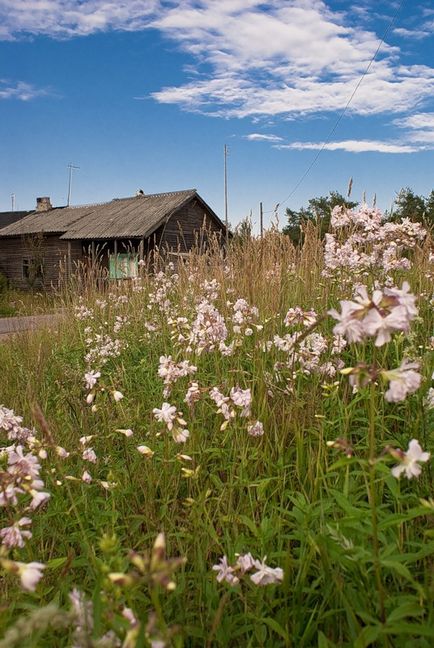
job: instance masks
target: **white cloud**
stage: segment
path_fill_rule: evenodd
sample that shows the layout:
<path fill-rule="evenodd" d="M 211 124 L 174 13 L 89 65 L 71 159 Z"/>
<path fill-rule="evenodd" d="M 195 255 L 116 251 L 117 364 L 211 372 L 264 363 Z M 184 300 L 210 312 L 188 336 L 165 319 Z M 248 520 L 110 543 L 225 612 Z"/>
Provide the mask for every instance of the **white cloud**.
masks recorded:
<path fill-rule="evenodd" d="M 415 29 L 399 28 L 395 28 L 392 32 L 404 38 L 412 38 L 418 40 L 425 38 L 431 35 L 430 31 L 423 29 Z"/>
<path fill-rule="evenodd" d="M 321 150 L 336 151 L 340 150 L 355 153 L 375 152 L 382 153 L 412 153 L 421 149 L 407 144 L 389 143 L 380 141 L 362 140 L 344 140 L 342 141 L 329 142 L 325 144 L 320 142 L 295 142 L 284 145 L 276 145 L 275 148 L 283 149 L 304 150 Z"/>
<path fill-rule="evenodd" d="M 245 136 L 246 140 L 253 141 L 278 142 L 283 141 L 283 138 L 275 135 L 271 135 L 255 133 L 252 133 Z"/>
<path fill-rule="evenodd" d="M 404 118 L 395 120 L 394 123 L 399 127 L 406 130 L 406 138 L 409 142 L 428 145 L 434 144 L 434 113 L 415 113 Z"/>
<path fill-rule="evenodd" d="M 275 0 L 267 5 L 267 12 L 259 0 L 243 0 L 220 2 L 213 0 L 185 0 L 162 14 L 153 24 L 196 59 L 203 75 L 182 85 L 167 87 L 152 94 L 158 102 L 177 104 L 183 109 L 227 117 L 240 117 L 264 115 L 296 116 L 302 114 L 342 110 L 378 47 L 379 37 L 374 32 L 350 26 L 354 16 L 340 12 L 332 12 L 323 0 Z M 379 59 L 374 62 L 351 103 L 350 112 L 363 115 L 406 111 L 434 93 L 434 68 L 421 65 L 402 65 L 399 49 L 384 43 Z"/>
<path fill-rule="evenodd" d="M 185 110 L 230 118 L 281 116 L 287 119 L 303 115 L 342 111 L 377 49 L 380 36 L 360 22 L 366 9 L 372 10 L 378 3 L 359 0 L 357 14 L 352 11 L 333 11 L 326 0 L 85 0 L 0 0 L 0 38 L 16 38 L 23 34 L 41 34 L 57 38 L 82 36 L 103 31 L 157 29 L 191 58 L 183 73 L 190 75 L 186 82 L 156 90 L 151 96 L 158 102 L 177 105 Z M 434 94 L 434 68 L 427 65 L 404 65 L 399 48 L 385 43 L 351 102 L 348 112 L 359 115 L 396 114 L 407 112 Z M 382 2 L 381 7 L 394 5 Z"/>
<path fill-rule="evenodd" d="M 88 35 L 99 31 L 116 30 L 136 30 L 145 28 L 149 23 L 150 17 L 160 5 L 159 0 L 120 0 L 116 2 L 107 0 L 88 0 L 84 2 L 80 0 L 0 0 L 0 38 L 11 39 L 22 33 L 41 34 L 57 38 Z"/>
<path fill-rule="evenodd" d="M 44 89 L 39 89 L 31 84 L 22 81 L 12 82 L 4 79 L 0 79 L 0 100 L 5 99 L 15 99 L 23 101 L 28 101 L 35 98 L 48 95 L 48 91 Z"/>

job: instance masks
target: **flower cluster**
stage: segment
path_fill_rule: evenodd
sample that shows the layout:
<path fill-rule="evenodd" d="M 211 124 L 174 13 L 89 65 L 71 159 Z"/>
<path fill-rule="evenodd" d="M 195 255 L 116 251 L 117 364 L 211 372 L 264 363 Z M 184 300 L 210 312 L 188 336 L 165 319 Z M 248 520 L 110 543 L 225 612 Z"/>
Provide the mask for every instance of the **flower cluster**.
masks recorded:
<path fill-rule="evenodd" d="M 159 365 L 158 374 L 161 379 L 162 377 L 165 387 L 162 395 L 166 398 L 170 395 L 172 386 L 179 378 L 194 374 L 197 370 L 197 367 L 193 365 L 187 360 L 182 361 L 177 363 L 173 360 L 171 355 L 167 356 L 162 355 L 159 360 Z"/>
<path fill-rule="evenodd" d="M 251 582 L 258 586 L 264 586 L 272 584 L 280 584 L 283 580 L 284 575 L 282 568 L 272 568 L 265 564 L 266 555 L 262 561 L 253 558 L 252 554 L 250 553 L 238 555 L 236 561 L 233 565 L 229 564 L 226 555 L 221 558 L 218 564 L 213 565 L 212 570 L 216 572 L 216 578 L 218 582 L 225 582 L 232 586 L 238 585 L 241 579 L 245 574 L 249 573 Z"/>
<path fill-rule="evenodd" d="M 324 259 L 325 265 L 323 275 L 327 277 L 338 276 L 346 278 L 349 270 L 355 275 L 376 269 L 386 273 L 396 269 L 407 270 L 411 265 L 410 260 L 403 255 L 407 250 L 412 249 L 425 238 L 426 232 L 419 223 L 413 223 L 408 219 L 403 219 L 401 223 L 384 222 L 381 212 L 375 208 L 371 208 L 364 204 L 357 212 L 337 205 L 332 211 L 331 225 L 335 232 L 326 234 L 325 239 Z"/>

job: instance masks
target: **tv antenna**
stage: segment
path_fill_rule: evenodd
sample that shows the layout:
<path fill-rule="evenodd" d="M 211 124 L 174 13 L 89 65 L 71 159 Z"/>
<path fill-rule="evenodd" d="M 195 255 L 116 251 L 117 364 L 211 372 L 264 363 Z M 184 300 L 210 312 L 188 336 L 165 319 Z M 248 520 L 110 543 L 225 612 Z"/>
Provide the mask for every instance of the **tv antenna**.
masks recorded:
<path fill-rule="evenodd" d="M 69 165 L 68 163 L 69 175 L 68 190 L 67 205 L 69 208 L 70 204 L 71 195 L 72 181 L 72 174 L 74 170 L 77 170 L 81 168 L 78 166 L 76 166 L 71 163 Z"/>

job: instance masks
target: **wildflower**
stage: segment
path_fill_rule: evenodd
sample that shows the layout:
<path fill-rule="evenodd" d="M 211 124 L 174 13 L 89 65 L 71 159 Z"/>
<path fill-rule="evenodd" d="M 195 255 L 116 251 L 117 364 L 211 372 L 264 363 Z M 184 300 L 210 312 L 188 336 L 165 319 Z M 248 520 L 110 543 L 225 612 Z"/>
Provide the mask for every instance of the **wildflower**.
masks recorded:
<path fill-rule="evenodd" d="M 44 564 L 37 562 L 26 563 L 9 561 L 4 561 L 4 567 L 9 571 L 16 572 L 20 576 L 22 587 L 29 591 L 34 592 L 38 583 L 42 577 L 42 572 L 45 568 Z"/>
<path fill-rule="evenodd" d="M 139 445 L 141 446 L 137 446 L 137 450 L 143 455 L 147 457 L 151 457 L 155 454 L 148 446 L 144 445 Z"/>
<path fill-rule="evenodd" d="M 84 377 L 86 385 L 86 388 L 90 390 L 94 387 L 97 382 L 98 378 L 100 378 L 101 374 L 99 371 L 90 371 L 86 373 L 85 372 Z"/>
<path fill-rule="evenodd" d="M 31 530 L 21 529 L 21 527 L 28 526 L 32 523 L 31 519 L 27 517 L 23 517 L 11 526 L 10 527 L 6 527 L 0 530 L 0 536 L 2 539 L 2 543 L 5 547 L 10 548 L 18 547 L 23 548 L 25 543 L 23 538 L 31 538 L 32 536 Z"/>
<path fill-rule="evenodd" d="M 271 568 L 265 564 L 266 557 L 265 556 L 262 562 L 255 560 L 254 562 L 254 566 L 257 570 L 256 573 L 252 574 L 250 578 L 254 584 L 261 586 L 272 584 L 281 583 L 283 580 L 283 570 L 280 568 Z"/>
<path fill-rule="evenodd" d="M 124 398 L 123 394 L 119 391 L 116 390 L 112 392 L 113 399 L 117 402 Z"/>
<path fill-rule="evenodd" d="M 369 336 L 376 335 L 375 346 L 380 347 L 391 340 L 391 333 L 394 331 L 408 331 L 410 322 L 407 309 L 403 306 L 397 306 L 391 310 L 389 314 L 383 317 L 377 309 L 372 308 L 366 316 L 363 321 L 364 332 Z"/>
<path fill-rule="evenodd" d="M 177 410 L 175 406 L 171 406 L 169 403 L 165 402 L 162 405 L 161 409 L 155 408 L 153 409 L 153 413 L 157 421 L 166 423 L 168 430 L 171 431 L 173 427 L 173 422 L 175 419 Z"/>
<path fill-rule="evenodd" d="M 248 427 L 248 434 L 251 436 L 256 437 L 261 436 L 264 434 L 264 430 L 263 425 L 260 421 L 255 421 L 257 422 L 249 426 Z"/>
<path fill-rule="evenodd" d="M 91 441 L 94 437 L 94 435 L 87 435 L 89 436 L 84 436 L 80 437 L 79 441 L 81 445 L 85 445 Z"/>
<path fill-rule="evenodd" d="M 419 476 L 421 472 L 420 462 L 424 463 L 428 461 L 431 453 L 422 451 L 422 449 L 419 443 L 416 439 L 412 439 L 409 444 L 407 452 L 403 452 L 402 450 L 395 450 L 391 451 L 391 454 L 399 459 L 400 463 L 392 468 L 392 475 L 398 480 L 403 472 L 408 479 Z"/>
<path fill-rule="evenodd" d="M 173 438 L 176 443 L 185 443 L 187 440 L 190 434 L 188 430 L 184 428 L 176 427 L 172 429 L 172 434 Z"/>
<path fill-rule="evenodd" d="M 88 471 L 84 471 L 81 478 L 83 482 L 89 484 L 92 482 L 92 478 L 89 472 Z"/>
<path fill-rule="evenodd" d="M 217 572 L 216 578 L 218 582 L 225 581 L 231 585 L 236 585 L 239 583 L 239 579 L 234 573 L 234 568 L 229 565 L 227 559 L 225 554 L 220 560 L 219 564 L 212 565 L 212 570 Z"/>
<path fill-rule="evenodd" d="M 255 560 L 250 552 L 243 555 L 242 554 L 237 557 L 236 565 L 237 565 L 243 574 L 253 569 L 255 565 Z"/>
<path fill-rule="evenodd" d="M 428 391 L 428 392 L 425 398 L 425 404 L 428 409 L 434 409 L 434 388 L 431 387 Z"/>
<path fill-rule="evenodd" d="M 34 510 L 44 503 L 51 497 L 50 493 L 38 491 L 36 490 L 31 490 L 30 493 L 32 496 L 32 500 L 29 506 L 30 510 Z"/>
<path fill-rule="evenodd" d="M 130 429 L 116 429 L 116 431 L 122 434 L 126 437 L 128 438 L 132 436 L 133 436 L 133 431 Z"/>
<path fill-rule="evenodd" d="M 407 395 L 413 393 L 419 388 L 421 381 L 421 376 L 416 370 L 420 367 L 417 362 L 411 362 L 404 360 L 399 368 L 392 370 L 381 372 L 383 377 L 387 380 L 389 380 L 389 387 L 385 394 L 385 399 L 389 402 L 399 402 L 405 400 Z"/>
<path fill-rule="evenodd" d="M 93 449 L 93 448 L 90 447 L 83 451 L 82 456 L 83 460 L 88 461 L 92 463 L 96 463 L 97 462 L 97 458 L 96 454 Z"/>
<path fill-rule="evenodd" d="M 57 446 L 55 449 L 56 453 L 60 458 L 64 459 L 68 457 L 69 457 L 70 453 L 60 446 Z"/>

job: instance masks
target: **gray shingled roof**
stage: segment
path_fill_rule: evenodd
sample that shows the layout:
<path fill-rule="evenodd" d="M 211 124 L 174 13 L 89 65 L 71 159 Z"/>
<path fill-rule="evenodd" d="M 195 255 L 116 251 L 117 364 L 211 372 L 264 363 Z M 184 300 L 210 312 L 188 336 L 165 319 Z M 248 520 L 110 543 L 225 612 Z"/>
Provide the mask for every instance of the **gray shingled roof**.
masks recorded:
<path fill-rule="evenodd" d="M 32 212 L 30 211 L 10 211 L 8 212 L 0 212 L 0 229 L 4 228 L 20 220 Z"/>
<path fill-rule="evenodd" d="M 168 217 L 194 196 L 198 197 L 195 189 L 181 191 L 149 195 L 120 199 L 115 199 L 107 203 L 76 207 L 67 207 L 57 208 L 44 212 L 34 212 L 20 221 L 6 227 L 0 231 L 0 237 L 6 237 L 40 233 L 60 233 L 62 239 L 80 239 L 138 238 L 149 236 Z"/>

